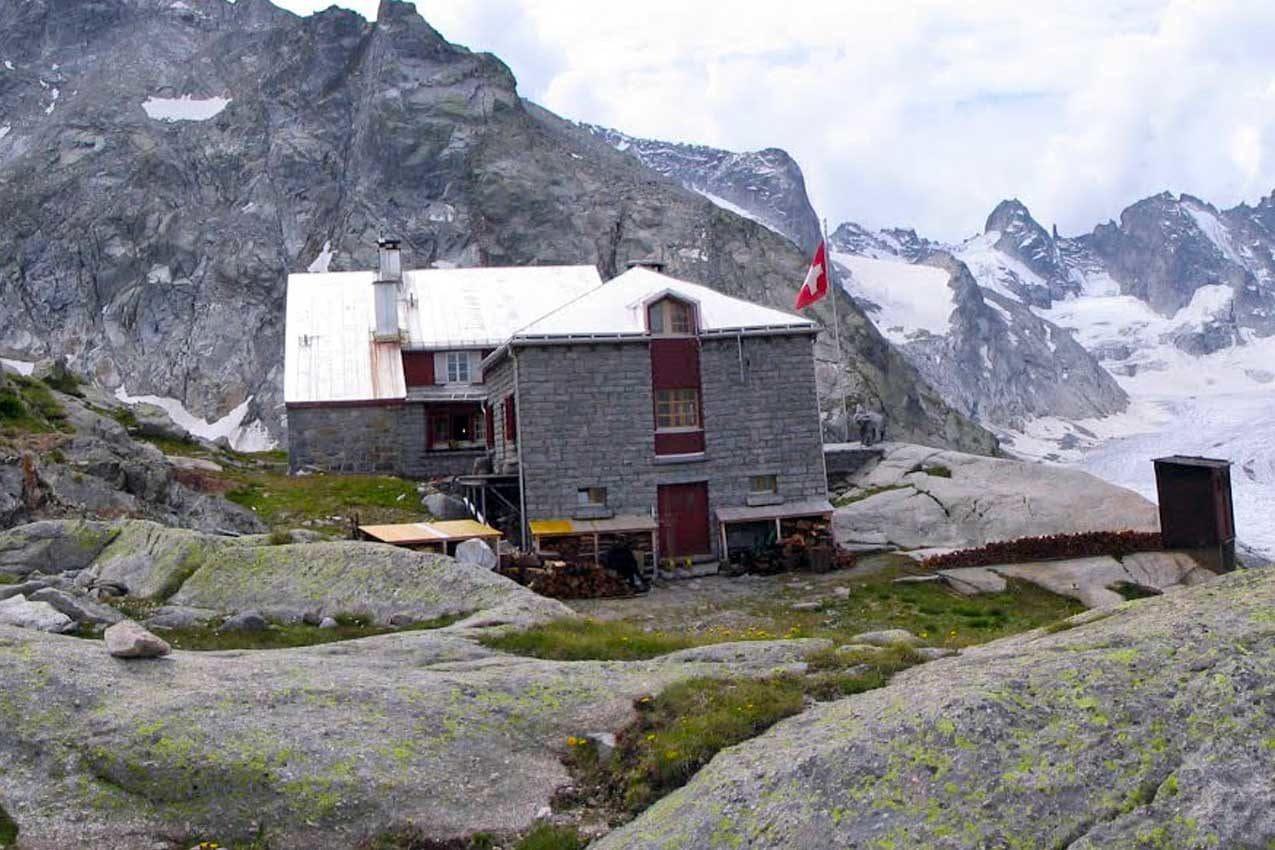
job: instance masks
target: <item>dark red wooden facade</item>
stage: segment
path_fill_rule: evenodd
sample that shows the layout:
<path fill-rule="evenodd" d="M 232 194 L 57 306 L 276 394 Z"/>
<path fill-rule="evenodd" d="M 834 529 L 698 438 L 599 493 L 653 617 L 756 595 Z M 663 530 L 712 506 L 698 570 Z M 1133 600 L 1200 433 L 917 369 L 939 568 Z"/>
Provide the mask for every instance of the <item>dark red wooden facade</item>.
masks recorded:
<path fill-rule="evenodd" d="M 699 343 L 695 337 L 676 337 L 667 339 L 653 339 L 650 344 L 653 399 L 659 390 L 694 389 L 699 397 L 699 429 L 691 431 L 662 432 L 657 429 L 654 438 L 656 456 L 702 453 L 705 449 Z M 653 423 L 656 423 L 656 411 L 652 409 Z"/>
<path fill-rule="evenodd" d="M 408 387 L 431 386 L 436 383 L 434 364 L 435 360 L 433 352 L 403 352 L 402 356 L 405 381 Z"/>

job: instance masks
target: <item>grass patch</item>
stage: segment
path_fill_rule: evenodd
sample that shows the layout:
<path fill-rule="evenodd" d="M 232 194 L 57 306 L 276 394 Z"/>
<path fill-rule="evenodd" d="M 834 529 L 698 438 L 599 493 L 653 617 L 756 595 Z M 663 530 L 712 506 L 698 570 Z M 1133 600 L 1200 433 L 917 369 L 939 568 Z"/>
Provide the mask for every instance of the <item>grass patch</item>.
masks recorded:
<path fill-rule="evenodd" d="M 15 843 L 19 833 L 19 828 L 4 809 L 0 806 L 0 847 L 7 847 Z"/>
<path fill-rule="evenodd" d="M 227 477 L 234 487 L 225 494 L 228 499 L 254 512 L 272 528 L 291 527 L 307 522 L 340 526 L 344 517 L 356 513 L 363 523 L 387 523 L 421 521 L 425 513 L 415 486 L 412 482 L 389 476 L 322 474 L 291 476 L 283 468 L 228 470 Z"/>
<path fill-rule="evenodd" d="M 522 631 L 484 637 L 481 641 L 486 646 L 514 654 L 552 660 L 643 660 L 713 641 L 697 639 L 690 635 L 645 630 L 636 625 L 621 621 L 602 621 L 590 619 L 563 619 Z"/>
<path fill-rule="evenodd" d="M 19 583 L 20 579 L 14 575 L 4 573 L 0 573 L 0 585 L 10 585 Z"/>
<path fill-rule="evenodd" d="M 930 476 L 950 479 L 952 476 L 952 472 L 950 468 L 940 465 L 922 467 L 921 471 L 925 474 Z"/>
<path fill-rule="evenodd" d="M 166 455 L 175 456 L 205 458 L 211 459 L 211 453 L 195 440 L 180 440 L 166 437 L 145 435 L 135 435 L 138 441 L 147 443 L 155 447 Z"/>
<path fill-rule="evenodd" d="M 8 374 L 6 385 L 0 389 L 0 426 L 5 436 L 15 436 L 21 433 L 39 433 L 68 432 L 72 430 L 67 422 L 66 410 L 42 381 L 26 376 Z"/>
<path fill-rule="evenodd" d="M 400 627 L 383 627 L 359 624 L 338 624 L 335 628 L 325 629 L 303 624 L 272 624 L 267 629 L 256 631 L 235 631 L 219 632 L 213 627 L 198 627 L 155 631 L 158 635 L 177 649 L 193 651 L 256 650 L 286 649 L 324 644 L 398 632 L 419 631 L 443 628 L 464 618 L 465 613 L 440 617 Z"/>
<path fill-rule="evenodd" d="M 736 641 L 794 638 L 825 638 L 841 646 L 861 632 L 898 628 L 913 632 L 931 645 L 958 648 L 1041 627 L 1084 611 L 1080 603 L 1010 578 L 1004 592 L 973 597 L 960 596 L 939 583 L 893 583 L 894 571 L 848 584 L 851 592 L 847 598 L 825 599 L 820 611 L 794 611 L 791 602 L 808 594 L 779 589 L 734 603 L 740 619 L 757 624 L 744 627 L 695 627 L 696 616 L 666 620 L 670 625 L 654 631 L 644 621 L 577 619 L 555 621 L 532 628 L 483 638 L 485 646 L 514 654 L 554 660 L 641 660 L 696 646 Z M 635 613 L 641 613 L 641 603 L 635 603 Z"/>
<path fill-rule="evenodd" d="M 585 842 L 574 828 L 547 824 L 541 824 L 536 827 L 515 846 L 515 850 L 583 850 Z"/>
<path fill-rule="evenodd" d="M 905 485 L 896 484 L 883 486 L 866 488 L 839 497 L 833 500 L 834 507 L 843 507 L 861 501 L 868 499 L 879 494 L 896 490 L 906 489 L 910 489 L 910 485 Z"/>
<path fill-rule="evenodd" d="M 83 393 L 80 388 L 80 380 L 69 371 L 62 371 L 54 370 L 56 374 L 51 374 L 43 379 L 43 383 L 49 388 L 68 395 L 83 398 Z"/>
<path fill-rule="evenodd" d="M 467 837 L 440 841 L 426 836 L 420 828 L 412 827 L 384 832 L 358 845 L 359 850 L 498 850 L 503 847 L 512 850 L 583 850 L 586 843 L 573 827 L 539 824 L 515 843 L 509 843 L 517 839 L 498 839 L 495 835 L 485 832 L 476 833 Z"/>
<path fill-rule="evenodd" d="M 685 783 L 718 752 L 759 735 L 779 721 L 801 712 L 811 700 L 835 699 L 883 687 L 894 673 L 918 663 L 919 658 L 909 649 L 893 649 L 860 655 L 832 650 L 811 655 L 807 675 L 784 673 L 761 678 L 697 678 L 674 684 L 656 696 L 640 698 L 635 704 L 639 718 L 617 736 L 615 753 L 603 763 L 593 740 L 569 737 L 566 762 L 578 779 L 577 800 L 587 799 L 612 811 L 620 821 L 636 814 Z"/>

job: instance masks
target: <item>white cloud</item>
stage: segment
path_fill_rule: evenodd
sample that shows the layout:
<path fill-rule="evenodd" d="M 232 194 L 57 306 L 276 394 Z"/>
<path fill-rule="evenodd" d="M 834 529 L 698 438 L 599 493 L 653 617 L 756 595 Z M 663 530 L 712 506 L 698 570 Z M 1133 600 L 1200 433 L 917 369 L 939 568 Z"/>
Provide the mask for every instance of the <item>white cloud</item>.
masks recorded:
<path fill-rule="evenodd" d="M 438 30 L 454 42 L 497 53 L 517 74 L 523 94 L 570 118 L 610 125 L 635 134 L 743 149 L 783 146 L 802 163 L 815 205 L 833 221 L 912 225 L 931 235 L 953 239 L 982 228 L 983 218 L 1001 197 L 1019 197 L 1047 225 L 1056 222 L 1065 233 L 1086 230 L 1141 197 L 1166 189 L 1191 192 L 1223 205 L 1255 200 L 1275 188 L 1275 150 L 1275 67 L 1268 48 L 1275 40 L 1275 5 L 1262 0 L 1063 0 L 1051 3 L 932 0 L 774 3 L 770 0 L 706 3 L 666 0 L 600 5 L 570 0 L 421 0 L 416 6 Z M 367 14 L 374 3 L 343 2 Z M 290 8 L 321 3 L 291 0 Z"/>

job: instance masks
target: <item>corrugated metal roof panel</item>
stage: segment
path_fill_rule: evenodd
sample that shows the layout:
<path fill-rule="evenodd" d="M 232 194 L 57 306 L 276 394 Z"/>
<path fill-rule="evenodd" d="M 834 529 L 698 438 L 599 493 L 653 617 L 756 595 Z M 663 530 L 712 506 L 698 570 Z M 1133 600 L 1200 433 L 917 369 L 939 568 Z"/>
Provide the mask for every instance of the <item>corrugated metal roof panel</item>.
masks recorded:
<path fill-rule="evenodd" d="M 373 343 L 373 272 L 348 272 L 321 274 L 293 274 L 288 279 L 285 340 L 285 401 L 290 403 L 379 400 L 404 398 L 406 390 L 397 343 Z"/>
<path fill-rule="evenodd" d="M 506 342 L 517 329 L 531 322 L 557 306 L 571 301 L 602 284 L 595 266 L 569 266 L 490 267 L 409 271 L 404 274 L 405 282 L 415 296 L 415 306 L 406 303 L 401 314 L 408 333 L 407 347 L 434 349 L 469 347 L 496 347 Z"/>
<path fill-rule="evenodd" d="M 645 305 L 666 293 L 697 304 L 701 332 L 792 328 L 797 331 L 814 329 L 813 323 L 799 316 L 729 296 L 704 286 L 679 280 L 643 267 L 635 267 L 518 330 L 514 339 L 601 335 L 640 335 L 646 332 Z"/>

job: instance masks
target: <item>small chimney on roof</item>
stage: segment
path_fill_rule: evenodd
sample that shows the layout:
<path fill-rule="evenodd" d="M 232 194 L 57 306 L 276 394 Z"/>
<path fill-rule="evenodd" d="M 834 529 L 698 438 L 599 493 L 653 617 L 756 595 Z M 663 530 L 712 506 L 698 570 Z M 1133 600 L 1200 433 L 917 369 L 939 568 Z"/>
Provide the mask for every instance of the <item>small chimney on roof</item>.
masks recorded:
<path fill-rule="evenodd" d="M 656 272 L 662 273 L 665 268 L 665 263 L 662 259 L 654 258 L 649 258 L 630 261 L 626 264 L 626 269 L 641 268 L 646 268 Z"/>
<path fill-rule="evenodd" d="M 376 324 L 375 335 L 377 339 L 397 339 L 399 335 L 398 306 L 398 295 L 402 280 L 401 257 L 398 239 L 383 238 L 378 240 L 379 256 L 379 273 L 374 285 L 375 309 Z"/>

